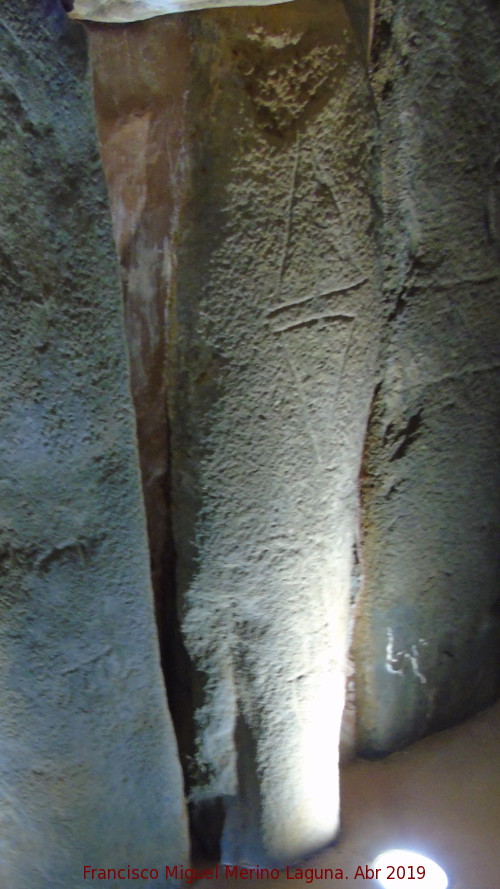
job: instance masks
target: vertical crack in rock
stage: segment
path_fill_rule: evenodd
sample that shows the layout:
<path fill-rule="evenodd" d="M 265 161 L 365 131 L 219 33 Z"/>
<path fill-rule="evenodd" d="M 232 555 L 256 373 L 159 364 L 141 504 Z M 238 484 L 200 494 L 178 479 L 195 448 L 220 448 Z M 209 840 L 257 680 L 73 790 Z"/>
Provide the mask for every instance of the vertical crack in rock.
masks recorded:
<path fill-rule="evenodd" d="M 192 669 L 181 635 L 176 597 L 176 552 L 173 538 L 171 492 L 172 476 L 166 376 L 166 349 L 176 285 L 176 244 L 189 171 L 186 143 L 186 107 L 187 69 L 190 53 L 188 28 L 177 16 L 163 21 L 124 26 L 88 25 L 93 68 L 94 94 L 102 157 L 109 190 L 115 239 L 121 264 L 125 307 L 125 322 L 144 497 L 147 517 L 153 589 L 161 657 L 169 705 L 188 791 L 193 753 Z"/>

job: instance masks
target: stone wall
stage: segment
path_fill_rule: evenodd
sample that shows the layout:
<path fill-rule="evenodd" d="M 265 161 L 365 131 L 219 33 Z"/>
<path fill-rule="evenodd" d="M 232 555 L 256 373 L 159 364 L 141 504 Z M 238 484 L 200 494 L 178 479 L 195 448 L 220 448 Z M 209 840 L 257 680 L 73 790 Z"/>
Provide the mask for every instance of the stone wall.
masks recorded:
<path fill-rule="evenodd" d="M 78 886 L 74 862 L 182 861 L 187 848 L 182 782 L 159 670 L 149 578 L 153 583 L 163 660 L 196 838 L 203 852 L 233 863 L 287 864 L 334 840 L 338 829 L 338 751 L 346 681 L 354 692 L 342 720 L 348 749 L 377 757 L 490 704 L 499 692 L 498 424 L 499 139 L 500 13 L 494 1 L 379 0 L 374 13 L 365 0 L 299 0 L 276 7 L 203 11 L 128 24 L 89 24 L 97 120 L 123 282 L 125 325 L 150 548 L 148 560 L 115 265 L 89 107 L 82 30 L 65 27 L 57 2 L 2 13 L 0 36 L 2 79 L 2 272 L 6 318 L 1 351 L 7 394 L 0 418 L 5 446 L 1 536 L 5 589 L 0 647 L 5 714 L 7 877 L 17 889 Z M 117 18 L 122 5 L 111 2 L 100 16 Z"/>
<path fill-rule="evenodd" d="M 363 557 L 364 589 L 358 612 L 355 652 L 360 750 L 373 756 L 395 749 L 427 733 L 452 724 L 494 701 L 500 689 L 500 620 L 498 534 L 500 519 L 499 474 L 500 436 L 498 394 L 500 380 L 499 153 L 500 11 L 496 3 L 441 2 L 379 2 L 374 42 L 374 84 L 380 118 L 382 187 L 384 222 L 384 301 L 388 310 L 381 380 L 373 404 L 365 449 L 363 484 Z"/>
<path fill-rule="evenodd" d="M 300 695 L 290 689 L 291 676 L 334 676 L 327 651 L 344 674 L 349 603 L 355 604 L 356 630 L 350 660 L 356 689 L 343 720 L 347 746 L 377 756 L 463 718 L 493 700 L 498 693 L 498 562 L 495 541 L 499 521 L 496 388 L 498 380 L 497 84 L 498 14 L 492 3 L 428 5 L 383 0 L 377 4 L 368 82 L 362 59 L 372 43 L 371 4 L 351 0 L 346 6 L 298 3 L 278 9 L 208 13 L 93 33 L 96 88 L 104 156 L 113 202 L 136 176 L 150 184 L 142 194 L 134 244 L 150 230 L 157 183 L 162 181 L 164 207 L 162 250 L 147 253 L 164 276 L 157 314 L 167 306 L 161 391 L 169 410 L 159 463 L 170 470 L 151 513 L 158 554 L 175 550 L 178 611 L 193 677 L 175 633 L 174 660 L 183 664 L 171 693 L 197 823 L 214 822 L 214 805 L 226 813 L 223 852 L 228 858 L 270 854 L 281 842 L 266 825 L 273 816 L 285 824 L 278 799 L 306 810 L 286 789 L 308 758 L 295 718 L 323 696 L 338 703 L 306 721 L 332 745 L 343 695 L 302 677 Z M 129 341 L 154 325 L 132 319 L 150 312 L 142 294 L 146 252 L 121 255 L 130 316 Z M 111 131 L 143 127 L 153 105 L 155 123 L 147 122 L 149 161 L 140 174 L 131 147 L 120 173 Z M 141 394 L 136 399 L 139 418 L 144 412 L 143 477 L 153 479 L 151 412 Z M 172 597 L 173 555 L 159 570 L 160 603 Z M 118 67 L 125 57 L 129 68 L 128 98 L 113 98 Z M 362 541 L 356 536 L 358 471 L 363 502 Z M 382 236 L 383 290 L 378 287 L 377 232 Z M 267 739 L 288 753 L 275 766 Z M 380 125 L 374 129 L 369 87 L 374 91 Z M 366 397 L 374 397 L 366 430 Z M 164 98 L 154 102 L 144 98 L 152 90 Z M 297 668 L 296 652 L 304 652 L 304 667 Z M 375 370 L 380 332 L 384 346 Z M 161 604 L 171 627 L 176 618 Z M 366 431 L 362 466 L 358 450 Z M 194 710 L 195 726 L 184 715 Z"/>
<path fill-rule="evenodd" d="M 374 116 L 361 45 L 342 3 L 300 2 L 266 9 L 215 11 L 114 28 L 92 25 L 91 40 L 99 126 L 125 280 L 129 343 L 140 374 L 134 385 L 143 455 L 162 440 L 163 456 L 145 458 L 143 472 L 148 487 L 171 451 L 170 478 L 166 491 L 175 543 L 178 615 L 191 665 L 190 683 L 195 724 L 185 757 L 194 822 L 205 836 L 217 806 L 224 811 L 223 860 L 281 863 L 295 859 L 333 840 L 338 828 L 338 743 L 343 706 L 351 592 L 350 576 L 358 522 L 358 476 L 377 359 L 381 310 L 371 186 L 374 144 Z M 166 370 L 148 403 L 143 390 L 161 367 L 149 346 L 155 339 Z M 157 520 L 165 511 L 159 489 L 151 511 L 154 538 L 162 552 Z M 167 407 L 170 433 L 154 419 Z M 185 684 L 170 690 L 174 709 Z M 152 373 L 141 373 L 145 361 L 151 361 Z"/>
<path fill-rule="evenodd" d="M 0 15 L 0 227 L 0 271 L 2 292 L 0 446 L 1 453 L 0 548 L 2 585 L 0 604 L 1 739 L 0 744 L 1 885 L 21 889 L 65 889 L 84 886 L 83 866 L 114 867 L 140 864 L 161 868 L 170 860 L 182 862 L 188 853 L 182 778 L 161 675 L 153 612 L 144 513 L 142 503 L 117 270 L 88 86 L 85 35 L 81 26 L 67 26 L 55 8 L 23 1 L 5 5 Z M 120 886 L 136 885 L 136 881 L 122 880 Z M 153 879 L 143 885 L 166 885 Z"/>

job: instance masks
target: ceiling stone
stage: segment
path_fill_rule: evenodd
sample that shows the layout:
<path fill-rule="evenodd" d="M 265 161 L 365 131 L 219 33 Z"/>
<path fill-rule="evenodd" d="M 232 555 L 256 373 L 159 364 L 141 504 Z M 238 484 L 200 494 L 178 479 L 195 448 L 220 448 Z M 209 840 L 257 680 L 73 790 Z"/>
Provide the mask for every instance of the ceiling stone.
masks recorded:
<path fill-rule="evenodd" d="M 116 23 L 142 20 L 162 15 L 193 10 L 221 7 L 240 6 L 266 6 L 278 2 L 288 2 L 288 0 L 76 0 L 70 13 L 71 18 L 102 22 Z"/>

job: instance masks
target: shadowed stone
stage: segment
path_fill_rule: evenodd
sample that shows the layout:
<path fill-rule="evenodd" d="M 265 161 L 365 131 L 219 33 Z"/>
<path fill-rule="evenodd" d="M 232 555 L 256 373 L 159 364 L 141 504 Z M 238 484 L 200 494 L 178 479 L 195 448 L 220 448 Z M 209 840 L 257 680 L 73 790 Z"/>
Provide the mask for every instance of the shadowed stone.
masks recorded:
<path fill-rule="evenodd" d="M 0 703 L 2 722 L 0 745 L 0 821 L 2 885 L 23 889 L 71 889 L 84 886 L 83 866 L 162 868 L 170 861 L 182 863 L 187 855 L 187 832 L 180 767 L 161 676 L 150 585 L 148 556 L 116 265 L 87 82 L 85 34 L 79 25 L 67 24 L 57 12 L 22 1 L 0 12 L 0 200 L 2 317 L 0 353 L 2 392 L 0 411 L 0 548 L 2 583 L 0 606 Z M 145 881 L 144 886 L 166 885 L 162 879 Z M 124 879 L 120 886 L 135 886 L 137 881 Z"/>
<path fill-rule="evenodd" d="M 381 755 L 428 733 L 449 726 L 493 702 L 500 690 L 500 563 L 498 558 L 500 441 L 498 394 L 500 378 L 500 189 L 498 80 L 500 76 L 500 12 L 498 4 L 446 1 L 437 6 L 429 0 L 381 4 L 374 40 L 374 81 L 381 122 L 384 227 L 385 300 L 390 314 L 381 385 L 372 408 L 364 466 L 364 589 L 358 613 L 355 650 L 360 743 L 363 754 Z"/>

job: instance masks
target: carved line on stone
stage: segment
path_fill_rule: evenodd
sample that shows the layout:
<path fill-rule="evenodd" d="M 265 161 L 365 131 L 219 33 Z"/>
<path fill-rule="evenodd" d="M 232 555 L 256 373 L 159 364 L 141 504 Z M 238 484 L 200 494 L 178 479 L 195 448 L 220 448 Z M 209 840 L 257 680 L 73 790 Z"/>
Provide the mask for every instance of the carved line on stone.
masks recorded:
<path fill-rule="evenodd" d="M 96 663 L 103 658 L 109 656 L 112 652 L 112 647 L 106 647 L 106 648 L 87 659 L 80 662 L 71 666 L 61 670 L 60 673 L 62 675 L 66 675 L 77 671 L 91 664 Z"/>
<path fill-rule="evenodd" d="M 338 404 L 337 403 L 340 392 L 345 369 L 351 346 L 354 327 L 354 325 L 351 325 L 349 331 L 347 342 L 343 354 L 336 387 L 332 402 L 332 405 Z"/>
<path fill-rule="evenodd" d="M 314 315 L 294 321 L 272 329 L 273 333 L 278 334 L 290 330 L 310 326 L 322 320 L 331 321 L 340 321 L 348 323 L 354 321 L 356 316 L 351 314 L 339 314 L 322 314 Z"/>
<path fill-rule="evenodd" d="M 334 190 L 330 184 L 322 178 L 319 183 L 324 186 L 328 191 L 333 205 L 336 211 L 338 219 L 340 223 L 342 234 L 342 240 L 340 244 L 341 251 L 339 251 L 340 255 L 348 258 L 351 262 L 356 272 L 363 274 L 349 246 L 352 242 L 352 236 L 349 236 L 346 227 L 345 220 L 341 205 L 337 199 Z"/>
<path fill-rule="evenodd" d="M 448 281 L 438 281 L 430 283 L 426 281 L 420 282 L 415 282 L 411 284 L 412 289 L 427 289 L 431 286 L 437 289 L 442 288 L 452 288 L 470 284 L 478 284 L 476 285 L 491 283 L 500 280 L 500 275 L 497 273 L 491 273 L 481 277 L 467 276 L 454 280 Z"/>
<path fill-rule="evenodd" d="M 289 199 L 287 207 L 285 232 L 281 260 L 278 271 L 277 291 L 278 295 L 281 294 L 282 285 L 285 268 L 289 250 L 289 246 L 291 234 L 291 227 L 297 184 L 297 178 L 300 154 L 300 137 L 297 135 L 296 151 L 293 166 L 290 186 Z"/>
<path fill-rule="evenodd" d="M 448 380 L 457 380 L 469 375 L 484 373 L 500 369 L 500 362 L 492 362 L 494 363 L 472 367 L 465 367 L 460 372 L 444 374 L 438 377 L 428 377 L 430 378 L 420 380 L 419 382 L 405 387 L 406 391 L 411 391 L 415 389 L 422 389 L 427 386 L 436 384 Z"/>
<path fill-rule="evenodd" d="M 314 299 L 325 298 L 345 293 L 358 288 L 368 281 L 367 275 L 355 282 L 343 285 L 337 288 L 333 288 L 297 299 L 281 303 L 266 311 L 269 317 L 279 312 L 307 303 Z"/>
<path fill-rule="evenodd" d="M 293 378 L 298 396 L 304 412 L 304 426 L 307 434 L 311 442 L 312 449 L 316 462 L 319 467 L 323 467 L 319 446 L 311 422 L 309 411 L 309 405 L 304 393 L 300 379 L 291 359 L 290 354 L 286 345 L 286 341 L 282 341 L 282 347 L 286 362 Z"/>

